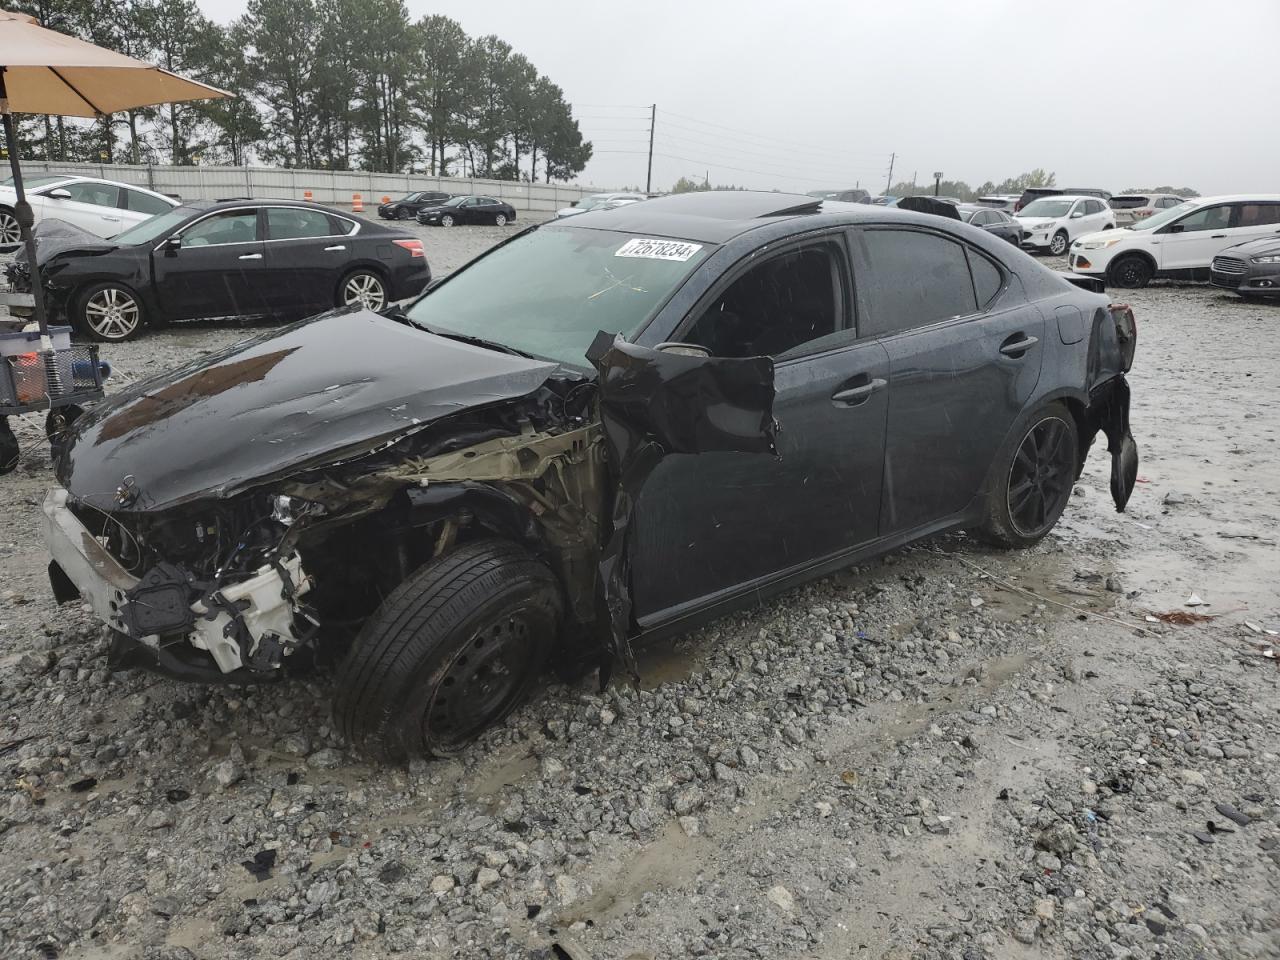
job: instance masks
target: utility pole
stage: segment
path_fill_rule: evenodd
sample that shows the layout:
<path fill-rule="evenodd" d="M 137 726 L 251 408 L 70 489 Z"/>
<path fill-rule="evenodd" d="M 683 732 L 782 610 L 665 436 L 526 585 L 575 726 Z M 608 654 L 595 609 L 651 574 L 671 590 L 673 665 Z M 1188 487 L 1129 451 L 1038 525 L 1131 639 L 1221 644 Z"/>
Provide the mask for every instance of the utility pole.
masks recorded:
<path fill-rule="evenodd" d="M 886 188 L 885 193 L 888 194 L 892 187 L 892 180 L 894 163 L 896 158 L 896 152 L 891 153 L 891 157 Z"/>
<path fill-rule="evenodd" d="M 913 171 L 911 183 L 911 191 L 910 195 L 913 196 L 915 195 L 916 184 L 917 180 L 917 171 Z"/>
<path fill-rule="evenodd" d="M 942 176 L 942 172 L 934 172 L 935 182 L 935 197 L 939 196 L 940 190 L 940 181 Z"/>
<path fill-rule="evenodd" d="M 654 137 L 654 132 L 656 117 L 656 103 L 651 106 L 651 118 L 646 185 L 646 193 L 651 192 L 651 183 Z"/>

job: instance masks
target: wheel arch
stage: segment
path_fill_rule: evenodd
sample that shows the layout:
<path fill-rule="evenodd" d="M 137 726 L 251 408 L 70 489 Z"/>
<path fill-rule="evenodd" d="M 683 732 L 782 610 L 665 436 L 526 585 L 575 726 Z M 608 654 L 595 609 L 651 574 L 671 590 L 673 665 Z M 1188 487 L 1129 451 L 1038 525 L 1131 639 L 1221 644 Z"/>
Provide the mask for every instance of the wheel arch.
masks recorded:
<path fill-rule="evenodd" d="M 1125 250 L 1114 256 L 1108 261 L 1106 272 L 1109 275 L 1116 264 L 1129 257 L 1137 257 L 1146 261 L 1153 271 L 1153 274 L 1159 271 L 1159 267 L 1155 258 L 1149 251 L 1139 248 Z"/>

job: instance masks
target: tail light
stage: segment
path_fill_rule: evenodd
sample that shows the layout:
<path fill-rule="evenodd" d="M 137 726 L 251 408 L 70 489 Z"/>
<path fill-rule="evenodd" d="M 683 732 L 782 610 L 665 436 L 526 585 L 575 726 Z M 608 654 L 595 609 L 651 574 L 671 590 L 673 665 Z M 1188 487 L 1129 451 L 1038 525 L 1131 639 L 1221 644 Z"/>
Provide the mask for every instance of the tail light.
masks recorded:
<path fill-rule="evenodd" d="M 408 250 L 412 259 L 425 258 L 425 253 L 422 241 L 418 239 L 398 239 L 393 241 L 394 244 L 404 249 Z"/>
<path fill-rule="evenodd" d="M 1123 368 L 1126 372 L 1131 368 L 1136 350 L 1137 329 L 1136 324 L 1136 318 L 1129 304 L 1112 304 L 1108 305 L 1108 310 L 1115 324 L 1116 333 L 1123 359 Z"/>

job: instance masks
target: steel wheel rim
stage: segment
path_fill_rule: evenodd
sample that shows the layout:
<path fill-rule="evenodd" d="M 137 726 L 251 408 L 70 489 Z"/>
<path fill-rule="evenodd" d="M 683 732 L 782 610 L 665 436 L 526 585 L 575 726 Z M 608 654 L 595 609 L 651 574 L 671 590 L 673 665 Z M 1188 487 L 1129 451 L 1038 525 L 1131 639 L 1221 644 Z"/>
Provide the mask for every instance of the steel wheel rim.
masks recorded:
<path fill-rule="evenodd" d="M 16 217 L 12 214 L 5 212 L 0 214 L 0 242 L 9 243 L 18 243 L 21 239 L 21 231 Z"/>
<path fill-rule="evenodd" d="M 385 296 L 382 285 L 379 279 L 370 273 L 358 273 L 348 278 L 344 285 L 344 303 L 348 305 L 359 305 L 371 310 L 381 309 L 385 302 Z"/>
<path fill-rule="evenodd" d="M 108 340 L 118 340 L 123 339 L 135 331 L 139 324 L 141 316 L 140 308 L 136 300 L 124 290 L 112 287 L 98 291 L 88 298 L 85 305 L 85 321 L 94 333 Z"/>
<path fill-rule="evenodd" d="M 441 219 L 441 225 L 447 227 L 452 226 L 454 222 L 453 216 L 449 215 L 444 215 Z"/>
<path fill-rule="evenodd" d="M 469 742 L 510 709 L 524 690 L 536 648 L 531 639 L 533 627 L 527 611 L 517 610 L 501 616 L 478 629 L 450 660 L 440 674 L 421 722 L 423 739 L 434 749 L 455 749 Z"/>
<path fill-rule="evenodd" d="M 507 221 L 506 217 L 502 214 L 498 214 L 495 219 L 496 225 L 500 226 L 504 226 Z"/>
<path fill-rule="evenodd" d="M 1117 274 L 1118 285 L 1127 288 L 1136 287 L 1145 275 L 1145 266 L 1138 261 L 1131 259 L 1120 262 Z"/>
<path fill-rule="evenodd" d="M 1066 238 L 1059 234 L 1052 237 L 1050 248 L 1051 253 L 1055 255 L 1062 255 L 1067 248 L 1067 243 Z"/>
<path fill-rule="evenodd" d="M 1038 538 L 1051 526 L 1069 496 L 1073 482 L 1074 453 L 1071 449 L 1069 429 L 1064 421 L 1056 417 L 1042 419 L 1028 430 L 1015 453 L 1007 486 L 1006 502 L 1011 524 L 1021 536 Z"/>

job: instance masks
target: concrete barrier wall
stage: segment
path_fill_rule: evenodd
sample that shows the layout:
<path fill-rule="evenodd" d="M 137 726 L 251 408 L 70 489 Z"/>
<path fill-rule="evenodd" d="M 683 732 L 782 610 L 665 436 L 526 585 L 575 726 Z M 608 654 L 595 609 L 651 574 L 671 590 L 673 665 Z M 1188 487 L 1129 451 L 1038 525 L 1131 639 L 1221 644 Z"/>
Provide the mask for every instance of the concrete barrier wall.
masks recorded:
<path fill-rule="evenodd" d="M 98 177 L 141 186 L 185 199 L 246 197 L 303 199 L 304 191 L 310 190 L 316 202 L 338 206 L 351 206 L 353 193 L 361 193 L 366 210 L 377 205 L 383 196 L 396 197 L 416 190 L 439 190 L 454 194 L 485 195 L 504 199 L 519 211 L 550 213 L 600 189 L 591 186 L 545 184 L 465 178 L 444 178 L 410 174 L 396 174 L 261 167 L 129 165 L 27 161 L 23 163 L 24 174 L 32 177 L 47 173 Z"/>

